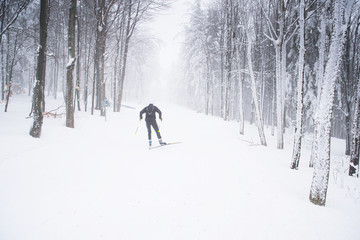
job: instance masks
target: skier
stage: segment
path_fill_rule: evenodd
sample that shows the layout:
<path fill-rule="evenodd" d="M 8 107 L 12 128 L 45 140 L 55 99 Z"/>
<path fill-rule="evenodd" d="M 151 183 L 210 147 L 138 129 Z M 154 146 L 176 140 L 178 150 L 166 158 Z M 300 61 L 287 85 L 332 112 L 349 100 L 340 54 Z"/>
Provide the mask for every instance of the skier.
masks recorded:
<path fill-rule="evenodd" d="M 150 148 L 152 144 L 151 135 L 151 127 L 153 127 L 157 135 L 160 145 L 166 145 L 166 143 L 162 141 L 162 139 L 160 133 L 159 128 L 156 121 L 156 117 L 155 113 L 157 112 L 159 116 L 159 118 L 162 122 L 162 115 L 161 111 L 157 107 L 152 104 L 154 103 L 150 103 L 150 104 L 140 111 L 140 121 L 141 121 L 143 117 L 142 115 L 145 113 L 146 115 L 145 119 L 148 132 L 149 147 L 150 145 Z"/>

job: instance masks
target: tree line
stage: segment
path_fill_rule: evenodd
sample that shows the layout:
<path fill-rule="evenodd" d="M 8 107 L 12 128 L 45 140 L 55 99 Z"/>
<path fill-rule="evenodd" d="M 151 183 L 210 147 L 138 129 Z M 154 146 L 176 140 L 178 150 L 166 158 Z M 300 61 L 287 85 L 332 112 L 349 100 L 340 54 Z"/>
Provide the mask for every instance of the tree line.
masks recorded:
<path fill-rule="evenodd" d="M 57 99 L 59 91 L 63 93 L 66 110 L 66 127 L 74 127 L 74 111 L 90 110 L 93 115 L 95 110 L 99 110 L 101 117 L 105 114 L 105 103 L 110 96 L 113 110 L 119 113 L 124 93 L 124 84 L 127 73 L 133 75 L 136 71 L 134 66 L 129 66 L 128 61 L 141 62 L 141 56 L 137 51 L 151 55 L 157 46 L 148 36 L 142 35 L 141 25 L 154 16 L 154 14 L 169 6 L 170 1 L 154 0 L 28 0 L 1 0 L 0 20 L 1 70 L 1 100 L 6 102 L 5 113 L 8 108 L 10 95 L 17 91 L 22 91 L 28 84 L 28 94 L 33 96 L 33 102 L 30 114 L 34 119 L 33 126 L 30 131 L 30 135 L 34 137 L 40 137 L 43 115 L 45 108 L 45 97 L 52 96 Z M 148 41 L 146 45 L 137 43 L 140 41 Z M 136 86 L 138 92 L 142 91 L 140 86 Z M 138 50 L 134 45 L 139 45 Z"/>
<path fill-rule="evenodd" d="M 191 106 L 204 113 L 222 117 L 225 120 L 238 120 L 240 124 L 239 134 L 244 134 L 244 119 L 255 123 L 258 129 L 260 144 L 267 146 L 263 125 L 271 126 L 272 135 L 276 134 L 278 149 L 284 149 L 284 133 L 286 129 L 294 129 L 293 155 L 291 161 L 291 169 L 298 169 L 301 152 L 301 145 L 304 132 L 313 133 L 313 146 L 310 163 L 314 170 L 310 199 L 314 204 L 325 205 L 330 168 L 330 149 L 331 137 L 346 138 L 346 155 L 350 155 L 349 175 L 359 176 L 359 148 L 360 58 L 359 30 L 360 22 L 360 2 L 355 0 L 215 0 L 203 3 L 199 0 L 192 6 L 190 21 L 185 31 L 182 66 L 189 71 L 184 71 L 185 86 L 178 84 L 181 88 L 181 94 L 186 96 Z"/>

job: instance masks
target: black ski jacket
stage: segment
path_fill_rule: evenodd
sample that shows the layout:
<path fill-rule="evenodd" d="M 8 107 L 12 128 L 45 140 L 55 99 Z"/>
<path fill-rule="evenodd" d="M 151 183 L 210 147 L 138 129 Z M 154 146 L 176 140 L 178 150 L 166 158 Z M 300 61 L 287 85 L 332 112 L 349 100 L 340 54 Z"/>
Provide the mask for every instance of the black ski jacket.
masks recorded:
<path fill-rule="evenodd" d="M 159 115 L 160 120 L 162 120 L 162 115 L 161 111 L 157 107 L 152 104 L 150 104 L 141 111 L 140 112 L 140 119 L 142 119 L 142 115 L 145 113 L 146 114 L 145 121 L 155 121 L 156 118 L 155 113 L 157 112 Z"/>

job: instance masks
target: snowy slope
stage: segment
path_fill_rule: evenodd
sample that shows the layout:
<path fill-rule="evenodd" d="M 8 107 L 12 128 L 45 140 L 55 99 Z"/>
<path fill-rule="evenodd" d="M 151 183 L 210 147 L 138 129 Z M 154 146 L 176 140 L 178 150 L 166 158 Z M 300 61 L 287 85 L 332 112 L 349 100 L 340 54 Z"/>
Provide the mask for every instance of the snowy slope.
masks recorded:
<path fill-rule="evenodd" d="M 148 150 L 146 128 L 143 122 L 135 136 L 141 105 L 134 109 L 123 108 L 121 113 L 108 112 L 107 122 L 100 116 L 82 112 L 76 112 L 75 130 L 64 127 L 65 118 L 45 118 L 41 139 L 33 139 L 28 134 L 32 119 L 25 119 L 31 106 L 30 97 L 14 96 L 11 101 L 8 114 L 0 111 L 0 240 L 64 240 L 77 239 L 84 240 L 111 239 L 140 240 L 145 239 L 168 240 L 179 239 L 184 240 L 287 239 L 360 239 L 360 199 L 359 180 L 341 175 L 344 146 L 343 140 L 334 139 L 332 152 L 334 161 L 327 203 L 327 207 L 318 207 L 309 202 L 308 197 L 313 170 L 307 168 L 309 155 L 309 139 L 300 164 L 300 169 L 296 171 L 290 169 L 292 136 L 287 136 L 285 150 L 276 150 L 276 138 L 266 132 L 268 147 L 259 146 L 257 131 L 253 126 L 246 126 L 244 136 L 238 135 L 238 123 L 228 122 L 165 103 L 156 104 L 163 112 L 163 121 L 160 126 L 164 141 L 182 141 L 182 144 Z M 56 109 L 61 103 L 48 99 L 47 110 Z"/>

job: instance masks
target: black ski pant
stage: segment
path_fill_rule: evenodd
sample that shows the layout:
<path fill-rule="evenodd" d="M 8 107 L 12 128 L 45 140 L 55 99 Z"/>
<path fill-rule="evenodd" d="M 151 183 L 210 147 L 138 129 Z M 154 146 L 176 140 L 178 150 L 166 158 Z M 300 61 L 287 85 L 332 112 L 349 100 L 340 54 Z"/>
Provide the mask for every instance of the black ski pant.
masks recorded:
<path fill-rule="evenodd" d="M 149 120 L 145 122 L 147 123 L 146 124 L 148 132 L 148 139 L 151 140 L 151 127 L 153 127 L 157 135 L 158 139 L 161 139 L 161 137 L 158 125 L 157 124 L 156 120 Z"/>

